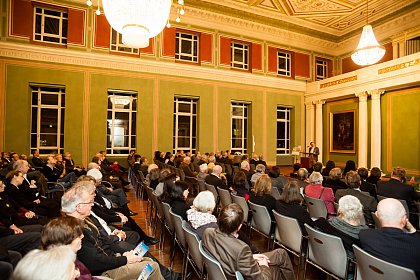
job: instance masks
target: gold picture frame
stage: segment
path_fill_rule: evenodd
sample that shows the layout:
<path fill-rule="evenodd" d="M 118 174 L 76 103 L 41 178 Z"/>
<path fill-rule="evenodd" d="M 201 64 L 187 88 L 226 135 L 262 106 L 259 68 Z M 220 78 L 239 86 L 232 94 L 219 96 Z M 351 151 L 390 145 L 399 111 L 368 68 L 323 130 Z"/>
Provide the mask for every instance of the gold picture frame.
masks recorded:
<path fill-rule="evenodd" d="M 339 153 L 355 153 L 356 148 L 355 133 L 356 125 L 355 121 L 356 115 L 356 110 L 348 110 L 346 111 L 334 112 L 330 112 L 329 128 L 330 136 L 330 143 L 329 148 L 330 152 Z"/>

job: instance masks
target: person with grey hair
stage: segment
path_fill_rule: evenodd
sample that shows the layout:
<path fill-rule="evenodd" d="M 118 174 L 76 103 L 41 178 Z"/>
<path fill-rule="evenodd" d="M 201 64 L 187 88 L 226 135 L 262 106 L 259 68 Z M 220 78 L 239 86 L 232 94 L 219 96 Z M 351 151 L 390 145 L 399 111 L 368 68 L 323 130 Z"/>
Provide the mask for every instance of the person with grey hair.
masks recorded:
<path fill-rule="evenodd" d="M 179 168 L 184 171 L 185 175 L 185 176 L 192 177 L 197 177 L 198 172 L 194 171 L 191 165 L 191 158 L 189 156 L 185 156 L 187 157 L 184 157 L 183 161 L 180 165 Z"/>
<path fill-rule="evenodd" d="M 77 254 L 77 258 L 90 270 L 92 274 L 105 276 L 114 279 L 136 279 L 140 273 L 147 264 L 151 265 L 153 269 L 150 279 L 163 279 L 160 272 L 158 264 L 149 258 L 140 257 L 134 254 L 133 251 L 125 251 L 106 236 L 101 235 L 95 222 L 89 217 L 94 200 L 95 194 L 95 187 L 93 183 L 88 181 L 81 181 L 73 185 L 62 197 L 62 211 L 64 214 L 84 221 L 85 227 L 83 230 L 84 237 L 82 243 L 82 247 Z"/>
<path fill-rule="evenodd" d="M 215 186 L 216 188 L 219 187 L 225 189 L 227 189 L 227 182 L 226 178 L 222 173 L 222 167 L 219 165 L 215 165 L 213 168 L 213 172 L 208 176 L 205 179 L 205 183 Z"/>
<path fill-rule="evenodd" d="M 187 212 L 187 219 L 191 226 L 200 237 L 200 239 L 205 229 L 212 227 L 212 228 L 217 227 L 217 218 L 212 214 L 214 209 L 216 205 L 214 195 L 209 191 L 201 191 L 195 198 L 193 202 L 193 206 Z"/>
<path fill-rule="evenodd" d="M 56 246 L 48 250 L 42 250 L 36 249 L 28 253 L 17 265 L 11 279 L 14 280 L 72 280 L 77 278 L 81 275 L 75 266 L 76 255 L 72 248 L 68 245 L 61 246 Z"/>
<path fill-rule="evenodd" d="M 368 229 L 360 231 L 359 236 L 362 249 L 380 259 L 388 262 L 414 270 L 418 279 L 420 279 L 420 235 L 408 220 L 404 206 L 396 199 L 389 198 L 381 200 L 378 204 L 376 215 L 381 224 L 382 229 Z"/>
<path fill-rule="evenodd" d="M 351 195 L 357 198 L 363 206 L 363 211 L 366 222 L 369 225 L 373 225 L 374 221 L 371 213 L 376 211 L 377 203 L 375 199 L 367 193 L 361 191 L 360 189 L 361 181 L 360 177 L 356 171 L 348 171 L 346 175 L 346 181 L 348 188 L 344 189 L 339 189 L 335 194 L 335 201 L 338 202 L 340 198 L 341 198 L 347 195 Z"/>
<path fill-rule="evenodd" d="M 332 189 L 333 189 L 334 195 L 338 189 L 346 189 L 347 187 L 346 183 L 343 181 L 342 180 L 342 172 L 340 168 L 332 168 L 329 173 L 329 175 L 325 181 L 323 185 L 325 186 L 323 187 L 328 187 Z"/>
<path fill-rule="evenodd" d="M 251 176 L 251 180 L 250 180 L 253 186 L 255 183 L 258 179 L 259 178 L 264 174 L 265 174 L 265 166 L 262 164 L 257 164 L 256 167 L 256 172 Z"/>
<path fill-rule="evenodd" d="M 209 175 L 208 172 L 208 167 L 207 163 L 204 163 L 199 166 L 200 171 L 197 176 L 197 179 L 203 181 L 205 181 L 205 178 Z"/>
<path fill-rule="evenodd" d="M 334 215 L 335 213 L 334 200 L 334 194 L 332 189 L 331 188 L 327 188 L 322 186 L 323 176 L 318 172 L 312 172 L 311 176 L 309 177 L 310 185 L 307 185 L 304 190 L 304 193 L 308 196 L 319 199 L 323 200 L 326 206 L 328 214 L 330 215 Z"/>
<path fill-rule="evenodd" d="M 249 186 L 251 186 L 252 185 L 251 180 L 253 174 L 254 174 L 251 170 L 249 162 L 247 160 L 243 160 L 241 163 L 241 171 L 243 171 L 246 176 L 247 180 L 247 188 L 249 191 Z"/>

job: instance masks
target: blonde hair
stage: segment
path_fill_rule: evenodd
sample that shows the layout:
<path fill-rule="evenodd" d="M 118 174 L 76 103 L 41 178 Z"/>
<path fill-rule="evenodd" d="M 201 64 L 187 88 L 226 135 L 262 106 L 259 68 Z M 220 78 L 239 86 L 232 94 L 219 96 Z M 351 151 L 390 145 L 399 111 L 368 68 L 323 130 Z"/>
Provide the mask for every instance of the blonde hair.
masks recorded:
<path fill-rule="evenodd" d="M 266 194 L 271 194 L 271 178 L 266 174 L 262 174 L 257 180 L 254 187 L 254 194 L 258 196 Z"/>

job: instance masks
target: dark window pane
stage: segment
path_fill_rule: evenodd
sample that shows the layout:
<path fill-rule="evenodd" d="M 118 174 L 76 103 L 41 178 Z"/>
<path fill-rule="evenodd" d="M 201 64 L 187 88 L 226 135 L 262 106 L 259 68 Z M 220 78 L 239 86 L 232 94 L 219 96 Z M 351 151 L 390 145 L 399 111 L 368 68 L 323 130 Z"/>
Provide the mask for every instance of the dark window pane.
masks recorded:
<path fill-rule="evenodd" d="M 31 131 L 32 133 L 36 133 L 37 131 L 37 112 L 38 112 L 37 108 L 32 108 L 32 114 Z"/>
<path fill-rule="evenodd" d="M 45 16 L 44 23 L 44 33 L 50 34 L 59 35 L 59 28 L 60 20 L 56 18 L 46 17 Z"/>
<path fill-rule="evenodd" d="M 62 36 L 66 38 L 67 37 L 68 25 L 68 21 L 67 19 L 63 19 L 62 26 Z"/>
<path fill-rule="evenodd" d="M 192 120 L 193 120 L 192 129 L 192 135 L 194 138 L 197 134 L 196 129 L 197 124 L 196 123 L 196 117 L 193 117 Z"/>
<path fill-rule="evenodd" d="M 190 104 L 182 103 L 178 103 L 178 112 L 185 112 L 189 113 L 191 108 L 191 105 Z"/>
<path fill-rule="evenodd" d="M 41 132 L 40 137 L 40 146 L 57 146 L 57 134 L 42 134 Z"/>
<path fill-rule="evenodd" d="M 42 18 L 41 15 L 36 15 L 35 31 L 35 33 L 39 33 L 37 34 L 41 33 L 41 22 Z"/>
<path fill-rule="evenodd" d="M 31 148 L 36 148 L 37 146 L 37 135 L 35 134 L 31 134 Z"/>
<path fill-rule="evenodd" d="M 132 118 L 131 133 L 132 135 L 136 135 L 136 114 L 134 111 L 132 114 Z"/>
<path fill-rule="evenodd" d="M 60 148 L 64 147 L 64 135 L 60 135 Z"/>
<path fill-rule="evenodd" d="M 41 104 L 46 105 L 57 105 L 58 103 L 58 95 L 56 94 L 41 94 Z"/>
<path fill-rule="evenodd" d="M 40 132 L 42 133 L 46 133 L 57 132 L 58 113 L 58 109 L 48 109 L 42 108 L 41 111 L 41 127 Z"/>

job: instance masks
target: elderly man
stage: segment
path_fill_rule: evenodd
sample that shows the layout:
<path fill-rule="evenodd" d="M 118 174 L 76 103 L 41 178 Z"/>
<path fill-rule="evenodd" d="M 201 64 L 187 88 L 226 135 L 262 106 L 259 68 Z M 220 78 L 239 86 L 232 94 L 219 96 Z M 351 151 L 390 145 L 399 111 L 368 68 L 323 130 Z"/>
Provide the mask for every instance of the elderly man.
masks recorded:
<path fill-rule="evenodd" d="M 43 172 L 45 176 L 49 182 L 56 182 L 61 184 L 62 185 L 66 188 L 68 188 L 72 186 L 76 181 L 75 173 L 71 172 L 67 174 L 66 173 L 65 169 L 63 169 L 61 173 L 56 167 L 57 161 L 54 155 L 49 155 L 47 158 L 47 163 L 43 168 Z M 60 187 L 58 187 L 54 186 L 53 189 L 60 189 Z"/>
<path fill-rule="evenodd" d="M 185 156 L 187 157 L 184 157 L 183 161 L 180 165 L 180 169 L 184 170 L 185 176 L 192 177 L 197 177 L 198 172 L 193 171 L 191 167 L 191 158 L 189 156 Z"/>
<path fill-rule="evenodd" d="M 213 168 L 213 172 L 208 176 L 205 179 L 205 183 L 215 186 L 216 188 L 219 187 L 225 189 L 227 189 L 227 182 L 226 178 L 222 173 L 222 167 L 219 165 L 215 165 Z"/>
<path fill-rule="evenodd" d="M 235 278 L 235 272 L 238 271 L 243 275 L 245 279 L 251 279 L 256 280 L 265 279 L 295 279 L 293 268 L 287 252 L 283 249 L 277 249 L 273 251 L 262 254 L 253 254 L 249 246 L 245 243 L 237 238 L 242 225 L 243 217 L 243 209 L 238 205 L 233 203 L 226 206 L 222 209 L 217 220 L 218 229 L 213 228 L 209 228 L 204 231 L 202 239 L 204 245 L 207 249 L 220 263 L 225 274 L 230 278 Z"/>
<path fill-rule="evenodd" d="M 382 229 L 370 229 L 362 230 L 359 234 L 361 245 L 363 249 L 374 256 L 391 263 L 414 270 L 419 280 L 420 278 L 420 235 L 410 223 L 407 218 L 405 209 L 399 201 L 391 198 L 387 198 L 378 203 L 376 215 L 381 223 Z M 409 231 L 404 233 L 404 230 Z"/>
<path fill-rule="evenodd" d="M 106 236 L 102 235 L 93 221 L 89 218 L 95 195 L 95 187 L 93 183 L 85 181 L 77 183 L 62 196 L 62 212 L 67 215 L 84 221 L 85 225 L 83 232 L 84 236 L 81 249 L 77 252 L 77 257 L 82 263 L 86 265 L 92 274 L 105 276 L 114 279 L 137 279 L 140 273 L 147 264 L 151 265 L 153 269 L 149 279 L 163 279 L 160 272 L 158 264 L 150 259 L 137 256 L 131 251 L 125 251 Z"/>
<path fill-rule="evenodd" d="M 243 171 L 247 178 L 247 189 L 249 189 L 249 187 L 251 184 L 251 178 L 253 174 L 253 172 L 251 172 L 251 170 L 249 162 L 247 160 L 243 160 L 241 163 L 241 171 Z"/>
<path fill-rule="evenodd" d="M 204 163 L 199 166 L 200 172 L 198 173 L 197 178 L 199 180 L 204 181 L 207 176 L 209 175 L 208 172 L 209 168 L 208 170 L 208 165 L 205 163 Z"/>

